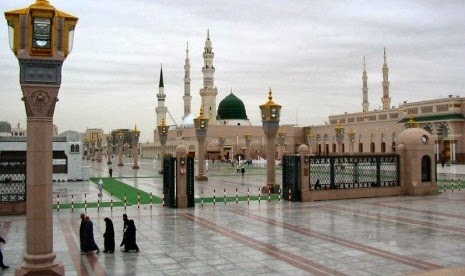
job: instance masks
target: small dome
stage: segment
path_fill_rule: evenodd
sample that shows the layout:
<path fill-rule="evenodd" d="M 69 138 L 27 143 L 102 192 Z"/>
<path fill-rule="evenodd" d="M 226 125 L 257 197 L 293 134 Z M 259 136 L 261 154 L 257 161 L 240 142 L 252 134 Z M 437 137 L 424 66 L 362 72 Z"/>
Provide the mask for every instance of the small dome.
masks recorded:
<path fill-rule="evenodd" d="M 232 92 L 219 103 L 217 117 L 221 120 L 246 120 L 248 119 L 246 113 L 245 107 L 243 101 L 236 97 Z"/>
<path fill-rule="evenodd" d="M 182 126 L 183 127 L 193 126 L 194 124 L 194 118 L 195 118 L 193 114 L 191 113 L 190 113 L 183 119 Z"/>
<path fill-rule="evenodd" d="M 2 121 L 0 121 L 0 133 L 10 133 L 11 131 L 11 126 L 8 122 Z"/>

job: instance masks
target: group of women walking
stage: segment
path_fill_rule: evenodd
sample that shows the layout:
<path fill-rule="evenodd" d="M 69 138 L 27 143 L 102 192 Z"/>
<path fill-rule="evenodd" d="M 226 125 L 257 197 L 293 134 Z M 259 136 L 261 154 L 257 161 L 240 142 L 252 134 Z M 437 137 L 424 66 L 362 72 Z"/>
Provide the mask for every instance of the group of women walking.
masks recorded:
<path fill-rule="evenodd" d="M 84 254 L 95 251 L 98 254 L 100 250 L 95 241 L 93 231 L 93 224 L 89 217 L 84 214 L 81 214 L 80 237 L 81 248 L 81 253 Z M 123 238 L 120 247 L 124 246 L 124 252 L 134 251 L 139 253 L 139 249 L 136 242 L 136 229 L 133 219 L 129 220 L 126 214 L 123 214 Z M 103 235 L 104 239 L 104 253 L 114 253 L 115 247 L 115 233 L 113 223 L 111 219 L 107 217 L 104 218 L 105 226 L 105 231 Z"/>

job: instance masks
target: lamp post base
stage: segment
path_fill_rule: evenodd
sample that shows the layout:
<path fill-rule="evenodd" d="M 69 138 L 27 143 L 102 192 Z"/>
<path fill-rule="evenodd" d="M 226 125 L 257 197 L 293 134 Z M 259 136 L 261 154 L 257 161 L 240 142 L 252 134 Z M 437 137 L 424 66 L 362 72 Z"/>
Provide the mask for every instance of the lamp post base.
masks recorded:
<path fill-rule="evenodd" d="M 111 161 L 107 161 L 107 165 L 112 164 L 112 162 Z"/>
<path fill-rule="evenodd" d="M 208 181 L 208 177 L 204 175 L 197 175 L 199 176 L 195 176 L 195 180 L 198 181 Z"/>
<path fill-rule="evenodd" d="M 118 166 L 124 166 L 124 164 L 123 163 L 119 163 Z"/>
<path fill-rule="evenodd" d="M 278 184 L 272 183 L 268 183 L 268 184 L 262 187 L 261 190 L 264 194 L 269 192 L 272 193 L 279 193 L 280 187 L 280 185 Z"/>
<path fill-rule="evenodd" d="M 26 254 L 24 258 L 25 262 L 18 267 L 17 267 L 15 271 L 15 275 L 58 275 L 65 275 L 65 271 L 63 263 L 57 263 L 52 260 L 56 258 L 54 253 L 48 253 L 50 254 L 36 255 L 30 255 Z"/>
<path fill-rule="evenodd" d="M 133 168 L 131 169 L 137 169 L 141 168 L 137 165 L 135 165 L 131 167 Z"/>

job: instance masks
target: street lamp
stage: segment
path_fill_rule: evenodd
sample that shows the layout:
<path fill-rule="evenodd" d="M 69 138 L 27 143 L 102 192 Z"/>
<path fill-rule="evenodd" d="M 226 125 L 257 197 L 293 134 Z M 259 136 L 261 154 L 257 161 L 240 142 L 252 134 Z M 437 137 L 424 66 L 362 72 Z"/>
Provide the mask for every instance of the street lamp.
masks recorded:
<path fill-rule="evenodd" d="M 102 137 L 101 139 L 100 134 L 98 134 L 96 141 L 97 146 L 96 151 L 97 149 L 97 162 L 102 162 Z"/>
<path fill-rule="evenodd" d="M 133 159 L 133 169 L 139 169 L 138 162 L 138 155 L 139 148 L 138 144 L 139 144 L 140 131 L 138 130 L 136 125 L 134 130 L 132 130 L 132 141 Z"/>
<path fill-rule="evenodd" d="M 225 142 L 226 140 L 224 135 L 222 133 L 219 137 L 219 144 L 220 150 L 219 148 L 220 152 L 220 162 L 222 161 L 224 157 L 224 153 L 223 153 Z"/>
<path fill-rule="evenodd" d="M 350 129 L 348 133 L 349 138 L 351 147 L 350 149 L 350 153 L 353 154 L 354 152 L 354 147 L 355 135 L 355 131 L 352 129 Z"/>
<path fill-rule="evenodd" d="M 118 133 L 118 149 L 119 161 L 118 166 L 124 166 L 122 158 L 123 153 L 123 149 L 124 133 L 120 130 Z"/>
<path fill-rule="evenodd" d="M 27 116 L 27 165 L 26 212 L 27 220 L 26 243 L 26 252 L 24 256 L 24 263 L 16 269 L 16 274 L 51 274 L 64 275 L 64 265 L 55 262 L 56 255 L 53 251 L 53 228 L 52 207 L 53 197 L 52 179 L 53 169 L 52 165 L 53 147 L 53 117 L 61 82 L 61 74 L 62 64 L 72 49 L 74 32 L 78 18 L 56 9 L 46 0 L 37 0 L 35 3 L 25 8 L 4 12 L 8 27 L 10 48 L 18 59 L 20 67 L 20 83 Z"/>
<path fill-rule="evenodd" d="M 199 117 L 195 118 L 194 120 L 194 124 L 196 132 L 196 136 L 198 141 L 198 150 L 199 156 L 198 161 L 199 159 L 198 168 L 198 174 L 199 175 L 194 178 L 198 181 L 206 181 L 209 179 L 208 178 L 205 174 L 205 140 L 207 132 L 208 124 L 209 119 L 208 118 L 204 116 L 202 108 L 201 107 Z"/>
<path fill-rule="evenodd" d="M 164 118 L 162 118 L 161 124 L 158 126 L 157 127 L 159 135 L 159 138 L 161 146 L 161 168 L 159 169 L 159 173 L 162 174 L 164 169 L 163 164 L 164 157 L 166 153 L 166 143 L 168 134 L 169 126 L 166 125 Z"/>
<path fill-rule="evenodd" d="M 335 127 L 336 140 L 338 144 L 338 149 L 337 151 L 340 155 L 342 152 L 342 144 L 344 140 L 345 129 L 343 125 L 341 123 L 337 123 L 339 124 Z"/>
<path fill-rule="evenodd" d="M 250 150 L 251 142 L 252 135 L 248 133 L 247 133 L 243 135 L 245 136 L 244 137 L 246 146 L 246 160 L 249 161 L 251 160 L 250 154 Z"/>
<path fill-rule="evenodd" d="M 111 158 L 112 154 L 112 140 L 111 131 L 107 137 L 107 163 L 108 165 L 112 164 Z"/>
<path fill-rule="evenodd" d="M 268 101 L 264 104 L 260 106 L 263 128 L 266 139 L 267 165 L 267 179 L 266 186 L 261 189 L 265 191 L 263 192 L 270 191 L 274 192 L 274 186 L 276 185 L 275 174 L 275 142 L 276 136 L 279 126 L 281 106 L 277 104 L 272 101 L 272 92 L 270 87 L 269 92 Z"/>

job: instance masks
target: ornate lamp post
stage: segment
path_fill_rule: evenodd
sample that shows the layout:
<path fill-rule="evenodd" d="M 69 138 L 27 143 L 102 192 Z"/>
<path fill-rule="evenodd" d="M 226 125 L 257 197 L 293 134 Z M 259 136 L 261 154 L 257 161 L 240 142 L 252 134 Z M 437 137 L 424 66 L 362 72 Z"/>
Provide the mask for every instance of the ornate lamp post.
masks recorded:
<path fill-rule="evenodd" d="M 27 216 L 26 251 L 23 264 L 15 271 L 18 275 L 29 274 L 53 274 L 64 275 L 64 266 L 55 262 L 56 255 L 53 251 L 52 185 L 53 121 L 53 116 L 61 83 L 61 70 L 63 62 L 72 50 L 74 31 L 78 18 L 57 10 L 45 0 L 37 0 L 35 3 L 25 8 L 5 12 L 9 33 L 9 46 L 18 59 L 20 67 L 20 83 L 27 116 L 27 165 L 26 212 Z"/>
<path fill-rule="evenodd" d="M 274 192 L 274 186 L 276 185 L 275 174 L 275 142 L 276 136 L 279 126 L 280 114 L 281 106 L 277 104 L 272 101 L 272 92 L 270 87 L 268 101 L 264 104 L 260 106 L 263 128 L 266 139 L 266 143 L 267 175 L 267 181 L 266 186 L 261 189 L 265 192 L 270 191 Z"/>
<path fill-rule="evenodd" d="M 340 123 L 335 127 L 336 139 L 336 140 L 338 144 L 337 148 L 338 147 L 337 151 L 340 155 L 342 152 L 342 144 L 344 140 L 345 129 L 343 125 Z"/>
<path fill-rule="evenodd" d="M 162 174 L 163 172 L 163 163 L 164 157 L 166 153 L 166 143 L 168 134 L 169 126 L 166 125 L 164 118 L 163 117 L 161 124 L 162 125 L 157 126 L 159 137 L 160 142 L 161 146 L 161 168 L 159 169 L 159 173 Z"/>
<path fill-rule="evenodd" d="M 250 150 L 251 142 L 252 135 L 248 133 L 246 133 L 245 135 L 244 133 L 244 138 L 246 146 L 246 160 L 249 161 L 251 160 L 250 154 Z"/>
<path fill-rule="evenodd" d="M 119 159 L 118 166 L 124 166 L 122 158 L 123 154 L 123 149 L 124 133 L 121 131 L 119 131 L 118 134 L 118 155 Z"/>
<path fill-rule="evenodd" d="M 355 135 L 355 131 L 352 129 L 350 129 L 348 133 L 348 135 L 350 142 L 350 153 L 353 154 L 354 152 L 354 147 Z"/>
<path fill-rule="evenodd" d="M 139 148 L 138 144 L 139 144 L 140 131 L 138 130 L 136 125 L 134 130 L 132 130 L 132 141 L 133 159 L 133 169 L 139 169 L 138 162 L 138 155 Z"/>
<path fill-rule="evenodd" d="M 199 175 L 194 178 L 198 181 L 206 181 L 209 179 L 208 178 L 205 174 L 205 140 L 207 132 L 208 124 L 209 119 L 208 118 L 204 116 L 203 111 L 201 108 L 199 117 L 195 118 L 194 120 L 194 124 L 196 132 L 196 136 L 198 141 L 198 151 L 199 155 L 198 160 L 199 160 L 198 165 L 198 174 Z"/>
<path fill-rule="evenodd" d="M 96 140 L 96 148 L 97 154 L 96 152 L 97 158 L 96 156 L 97 162 L 102 162 L 102 139 L 99 134 Z"/>
<path fill-rule="evenodd" d="M 277 139 L 279 147 L 278 154 L 278 160 L 282 160 L 282 156 L 284 152 L 285 142 L 286 138 L 285 131 L 282 129 L 281 128 L 278 132 L 278 137 Z"/>
<path fill-rule="evenodd" d="M 112 139 L 111 132 L 110 132 L 107 138 L 107 163 L 108 165 L 112 164 L 111 158 L 112 154 Z"/>
<path fill-rule="evenodd" d="M 84 158 L 87 160 L 89 160 L 90 151 L 89 142 L 88 138 L 86 138 L 84 139 L 85 153 Z"/>
<path fill-rule="evenodd" d="M 221 156 L 219 161 L 221 162 L 223 160 L 224 156 L 224 151 L 223 153 L 225 143 L 225 139 L 226 140 L 224 135 L 222 133 L 219 137 L 220 156 Z"/>

